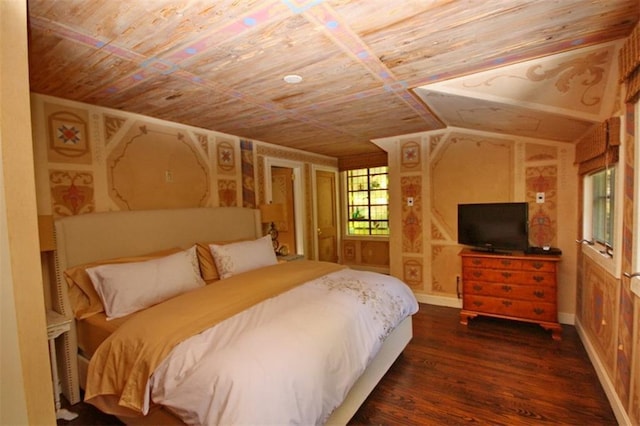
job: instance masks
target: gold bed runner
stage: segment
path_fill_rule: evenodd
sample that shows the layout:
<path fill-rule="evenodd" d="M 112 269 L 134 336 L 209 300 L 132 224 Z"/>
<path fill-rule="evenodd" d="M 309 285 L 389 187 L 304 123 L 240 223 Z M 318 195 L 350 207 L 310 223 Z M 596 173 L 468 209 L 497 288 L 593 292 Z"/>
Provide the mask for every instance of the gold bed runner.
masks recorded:
<path fill-rule="evenodd" d="M 270 266 L 231 277 L 174 298 L 134 315 L 106 340 L 100 346 L 94 355 L 89 366 L 85 400 L 105 411 L 120 415 L 142 414 L 146 383 L 155 369 L 178 343 L 260 302 L 321 276 L 344 268 L 344 266 L 331 263 L 310 261 L 296 261 Z M 117 411 L 113 405 L 114 397 L 119 407 Z"/>

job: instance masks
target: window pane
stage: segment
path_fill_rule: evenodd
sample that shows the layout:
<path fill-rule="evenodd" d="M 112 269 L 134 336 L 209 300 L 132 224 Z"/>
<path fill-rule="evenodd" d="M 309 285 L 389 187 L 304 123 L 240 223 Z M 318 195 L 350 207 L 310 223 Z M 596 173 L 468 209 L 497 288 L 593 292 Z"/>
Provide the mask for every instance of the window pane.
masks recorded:
<path fill-rule="evenodd" d="M 592 175 L 592 186 L 593 190 L 592 197 L 592 231 L 593 239 L 598 242 L 609 246 L 613 246 L 613 229 L 614 199 L 615 177 L 615 168 L 610 168 L 596 173 Z"/>
<path fill-rule="evenodd" d="M 347 172 L 348 228 L 347 232 L 351 235 L 388 235 L 388 182 L 387 167 L 377 167 L 377 168 L 353 170 Z"/>

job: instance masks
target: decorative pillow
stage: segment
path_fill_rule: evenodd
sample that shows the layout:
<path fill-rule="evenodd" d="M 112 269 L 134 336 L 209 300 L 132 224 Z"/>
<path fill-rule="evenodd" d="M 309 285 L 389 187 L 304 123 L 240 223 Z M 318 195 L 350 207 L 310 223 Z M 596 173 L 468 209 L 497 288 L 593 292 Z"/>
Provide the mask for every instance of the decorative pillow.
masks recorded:
<path fill-rule="evenodd" d="M 69 287 L 69 298 L 71 302 L 74 315 L 77 319 L 83 319 L 104 311 L 102 302 L 94 287 L 90 278 L 86 272 L 86 269 L 102 265 L 127 263 L 144 261 L 166 256 L 183 250 L 179 248 L 172 248 L 144 255 L 103 260 L 93 262 L 68 268 L 63 273 Z"/>
<path fill-rule="evenodd" d="M 151 306 L 190 290 L 204 286 L 204 282 L 200 276 L 195 245 L 191 248 L 165 257 L 139 262 L 104 265 L 86 269 L 88 274 L 104 306 L 108 319 L 118 318 Z"/>
<path fill-rule="evenodd" d="M 206 284 L 210 284 L 220 279 L 220 276 L 211 251 L 209 245 L 213 244 L 218 245 L 225 245 L 231 243 L 240 242 L 237 240 L 231 241 L 212 242 L 210 243 L 200 242 L 196 244 L 196 251 L 200 267 L 200 272 L 202 277 Z"/>
<path fill-rule="evenodd" d="M 246 241 L 221 245 L 212 244 L 209 246 L 215 262 L 216 267 L 222 279 L 227 278 L 239 273 L 266 266 L 277 264 L 277 259 L 273 247 L 270 234 L 256 240 L 250 241 Z"/>

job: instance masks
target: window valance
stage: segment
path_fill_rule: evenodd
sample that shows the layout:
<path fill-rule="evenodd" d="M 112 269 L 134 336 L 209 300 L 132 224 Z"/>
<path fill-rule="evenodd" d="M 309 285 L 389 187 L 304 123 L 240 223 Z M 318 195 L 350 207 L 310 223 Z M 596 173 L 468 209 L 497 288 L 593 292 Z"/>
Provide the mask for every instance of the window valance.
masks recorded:
<path fill-rule="evenodd" d="M 634 103 L 638 100 L 640 93 L 640 25 L 637 25 L 621 49 L 619 56 L 619 79 L 621 83 L 626 83 L 627 87 L 625 101 L 630 103 Z"/>
<path fill-rule="evenodd" d="M 343 171 L 386 166 L 388 165 L 388 159 L 387 152 L 383 151 L 378 152 L 356 155 L 342 157 L 338 159 L 338 165 L 339 171 Z"/>
<path fill-rule="evenodd" d="M 582 175 L 602 168 L 608 165 L 614 164 L 618 162 L 619 155 L 620 135 L 620 117 L 612 117 L 599 125 L 579 141 L 576 146 L 575 163 L 579 165 L 579 173 Z"/>

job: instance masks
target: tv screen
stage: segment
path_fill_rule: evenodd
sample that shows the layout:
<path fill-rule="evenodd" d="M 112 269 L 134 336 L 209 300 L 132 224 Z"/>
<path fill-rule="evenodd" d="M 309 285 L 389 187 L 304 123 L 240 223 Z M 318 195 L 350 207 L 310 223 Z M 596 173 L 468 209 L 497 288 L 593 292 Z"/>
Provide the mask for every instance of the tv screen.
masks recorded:
<path fill-rule="evenodd" d="M 529 247 L 528 236 L 528 202 L 511 202 L 507 203 L 458 204 L 458 243 L 487 251 L 507 251 L 512 250 L 525 251 Z"/>

